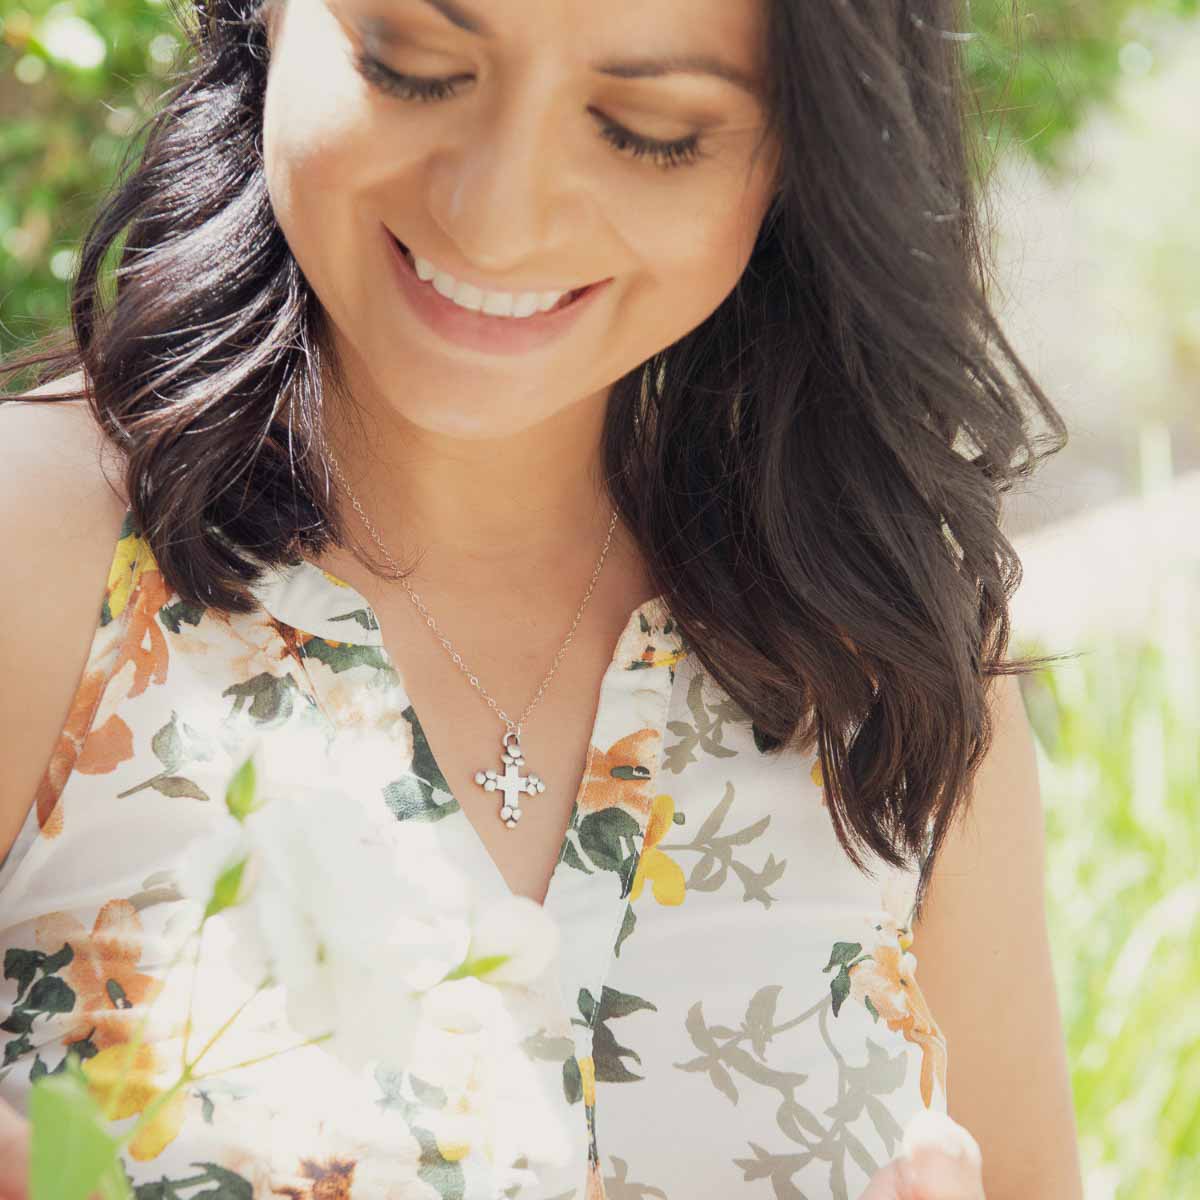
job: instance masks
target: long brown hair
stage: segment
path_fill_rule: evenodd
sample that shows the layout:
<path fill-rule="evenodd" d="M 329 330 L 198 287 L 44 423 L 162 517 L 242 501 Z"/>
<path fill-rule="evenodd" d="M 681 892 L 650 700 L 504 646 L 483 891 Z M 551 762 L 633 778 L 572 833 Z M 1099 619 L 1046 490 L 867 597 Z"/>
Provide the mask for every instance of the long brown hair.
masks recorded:
<path fill-rule="evenodd" d="M 602 443 L 612 501 L 635 538 L 690 650 L 746 717 L 763 754 L 798 745 L 817 752 L 837 838 L 857 868 L 864 848 L 896 867 L 919 858 L 918 904 L 939 846 L 990 743 L 989 678 L 1049 662 L 1007 659 L 1009 599 L 1020 580 L 1020 562 L 999 524 L 1001 495 L 1067 442 L 1062 419 L 1016 355 L 991 312 L 976 193 L 977 162 L 966 120 L 959 5 L 948 0 L 883 0 L 867 5 L 768 0 L 772 126 L 783 148 L 777 194 L 739 284 L 709 319 L 612 386 Z M 272 214 L 262 162 L 262 107 L 268 60 L 261 0 L 196 0 L 190 55 L 89 229 L 71 296 L 69 336 L 3 366 L 0 379 L 40 367 L 39 383 L 85 368 L 85 396 L 99 424 L 124 453 L 129 502 L 170 587 L 193 604 L 246 612 L 261 568 L 344 543 L 320 451 L 322 368 L 338 379 L 326 318 Z M 117 256 L 114 295 L 102 294 L 103 264 Z"/>

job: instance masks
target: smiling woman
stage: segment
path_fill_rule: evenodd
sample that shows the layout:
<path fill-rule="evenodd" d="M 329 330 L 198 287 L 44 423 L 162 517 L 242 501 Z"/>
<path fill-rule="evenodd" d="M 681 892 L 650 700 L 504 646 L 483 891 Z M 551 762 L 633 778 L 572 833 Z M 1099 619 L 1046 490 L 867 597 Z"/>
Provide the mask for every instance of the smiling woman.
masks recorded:
<path fill-rule="evenodd" d="M 779 1196 L 896 1200 L 913 1181 L 899 1138 L 915 1116 L 948 1113 L 969 1123 L 983 1152 L 938 1195 L 1046 1200 L 1077 1194 L 1069 1100 L 1042 922 L 1036 779 L 1012 676 L 1037 664 L 1007 658 L 1008 603 L 1020 566 L 998 523 L 1002 494 L 1065 440 L 1060 417 L 1009 347 L 988 306 L 961 76 L 960 14 L 949 0 L 821 4 L 800 0 L 235 0 L 179 1 L 193 54 L 84 242 L 67 339 L 4 365 L 3 378 L 38 366 L 40 388 L 3 406 L 0 460 L 8 618 L 0 627 L 0 944 L 5 951 L 0 1095 L 23 1111 L 32 1079 L 121 1042 L 160 986 L 181 911 L 173 874 L 211 824 L 223 784 L 249 744 L 302 734 L 385 820 L 423 821 L 493 900 L 518 894 L 543 904 L 563 933 L 557 976 L 539 982 L 540 1022 L 523 1044 L 571 1141 L 565 1162 L 501 1162 L 457 1123 L 479 1099 L 452 1061 L 332 1088 L 316 1049 L 188 1090 L 125 1163 L 132 1180 L 153 1190 L 213 1182 L 228 1196 L 576 1198 Z M 395 1122 L 395 1144 L 367 1144 L 353 1116 L 368 1109 Z M 960 833 L 971 811 L 988 835 L 976 846 Z"/>

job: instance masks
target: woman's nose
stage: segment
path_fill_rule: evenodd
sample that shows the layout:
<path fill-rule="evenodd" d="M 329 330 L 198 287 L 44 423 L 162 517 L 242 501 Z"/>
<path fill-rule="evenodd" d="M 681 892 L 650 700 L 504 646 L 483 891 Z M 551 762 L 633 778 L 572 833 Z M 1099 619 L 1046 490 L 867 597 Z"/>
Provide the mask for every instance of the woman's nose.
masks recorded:
<path fill-rule="evenodd" d="M 465 261 L 501 282 L 506 274 L 553 263 L 555 253 L 569 244 L 580 215 L 579 197 L 572 185 L 569 155 L 559 114 L 534 99 L 498 101 L 489 111 L 481 105 L 460 136 L 433 164 L 429 192 L 430 213 Z"/>

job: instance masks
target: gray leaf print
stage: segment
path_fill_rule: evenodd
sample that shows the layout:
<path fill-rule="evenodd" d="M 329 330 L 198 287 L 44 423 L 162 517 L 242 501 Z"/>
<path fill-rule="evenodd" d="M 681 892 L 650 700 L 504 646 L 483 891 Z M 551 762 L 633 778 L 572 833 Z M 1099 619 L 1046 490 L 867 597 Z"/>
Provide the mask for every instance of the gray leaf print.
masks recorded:
<path fill-rule="evenodd" d="M 667 722 L 666 728 L 680 739 L 664 750 L 663 767 L 678 774 L 690 763 L 697 760 L 697 749 L 715 758 L 727 758 L 735 756 L 738 751 L 723 744 L 725 722 L 745 723 L 745 712 L 724 695 L 714 704 L 706 706 L 703 694 L 703 673 L 698 671 L 693 676 L 688 686 L 687 701 L 694 723 L 674 720 Z"/>
<path fill-rule="evenodd" d="M 689 1010 L 685 1026 L 696 1048 L 702 1052 L 700 1056 L 687 1062 L 673 1064 L 679 1069 L 690 1072 L 707 1071 L 713 1084 L 736 1105 L 738 1101 L 738 1092 L 730 1071 L 730 1067 L 748 1079 L 779 1091 L 784 1102 L 791 1102 L 796 1087 L 807 1079 L 806 1075 L 775 1071 L 741 1048 L 741 1042 L 752 1039 L 745 1026 L 722 1042 L 718 1042 L 716 1030 L 708 1027 L 703 1016 L 702 1001 L 697 1001 Z M 769 1039 L 770 1032 L 757 1030 L 755 1036 Z"/>
<path fill-rule="evenodd" d="M 834 1000 L 829 994 L 795 1018 L 777 1024 L 777 1009 L 783 990 L 776 984 L 758 989 L 750 999 L 739 1031 L 706 1023 L 699 1000 L 690 1009 L 684 1025 L 700 1055 L 674 1066 L 687 1072 L 706 1072 L 714 1086 L 736 1104 L 740 1095 L 734 1076 L 779 1093 L 776 1124 L 788 1141 L 803 1148 L 803 1153 L 774 1154 L 751 1141 L 752 1159 L 734 1159 L 747 1181 L 770 1179 L 776 1198 L 802 1196 L 791 1177 L 815 1159 L 829 1164 L 828 1182 L 823 1193 L 835 1200 L 848 1200 L 845 1170 L 847 1155 L 868 1177 L 881 1168 L 850 1124 L 867 1115 L 891 1158 L 903 1132 L 895 1119 L 877 1097 L 894 1091 L 904 1083 L 909 1064 L 903 1047 L 892 1057 L 884 1048 L 867 1038 L 868 1063 L 864 1066 L 850 1065 L 830 1038 L 826 1022 Z M 815 1018 L 823 1041 L 838 1066 L 836 1101 L 824 1110 L 825 1121 L 796 1098 L 796 1091 L 810 1076 L 773 1068 L 764 1060 L 772 1039 Z M 852 943 L 841 943 L 830 962 L 832 967 L 861 949 Z"/>
<path fill-rule="evenodd" d="M 809 1164 L 815 1156 L 811 1153 L 777 1155 L 768 1153 L 763 1147 L 751 1142 L 750 1147 L 755 1156 L 753 1159 L 735 1159 L 734 1164 L 743 1170 L 744 1180 L 748 1182 L 763 1179 L 771 1179 L 776 1200 L 808 1200 L 807 1196 L 791 1183 L 791 1176 Z"/>
<path fill-rule="evenodd" d="M 723 797 L 701 824 L 690 843 L 661 843 L 659 849 L 666 851 L 699 853 L 701 857 L 692 868 L 686 886 L 688 891 L 709 892 L 718 890 L 726 881 L 731 869 L 743 884 L 744 900 L 756 900 L 768 909 L 775 899 L 766 889 L 782 877 L 788 860 L 776 860 L 773 854 L 769 854 L 762 868 L 757 871 L 735 858 L 735 849 L 763 835 L 770 824 L 771 816 L 767 814 L 738 831 L 722 834 L 720 830 L 731 808 L 735 794 L 733 783 L 727 781 Z"/>
<path fill-rule="evenodd" d="M 610 1156 L 614 1167 L 614 1174 L 603 1178 L 606 1200 L 668 1200 L 667 1193 L 660 1188 L 628 1180 L 628 1164 L 622 1159 L 616 1156 Z"/>

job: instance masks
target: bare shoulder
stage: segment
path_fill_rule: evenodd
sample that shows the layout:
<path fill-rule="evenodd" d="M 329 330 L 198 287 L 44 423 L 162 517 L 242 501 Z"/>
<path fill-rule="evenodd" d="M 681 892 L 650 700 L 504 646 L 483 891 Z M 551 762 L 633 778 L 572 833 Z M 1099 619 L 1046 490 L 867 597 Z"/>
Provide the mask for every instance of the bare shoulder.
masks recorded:
<path fill-rule="evenodd" d="M 76 388 L 79 377 L 67 377 L 0 404 L 0 523 L 5 532 L 0 555 L 0 592 L 5 610 L 0 625 L 0 857 L 8 851 L 24 820 L 68 714 L 99 619 L 110 564 L 126 510 L 118 452 L 107 442 L 83 401 L 45 401 Z"/>
<path fill-rule="evenodd" d="M 979 769 L 966 814 L 952 826 L 935 864 L 922 916 L 914 923 L 915 979 L 948 1044 L 947 1094 L 949 1115 L 973 1133 L 982 1148 L 985 1192 L 989 1200 L 1075 1200 L 1083 1195 L 1066 1046 L 1047 927 L 1044 816 L 1035 743 L 1016 675 L 998 678 L 990 692 L 994 721 L 993 741 Z"/>

